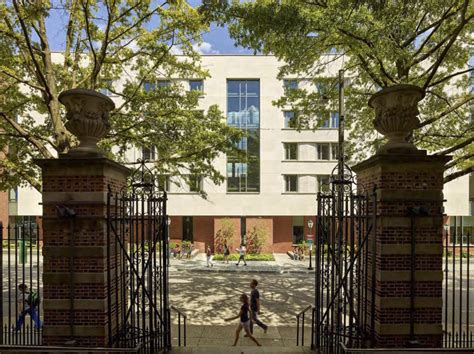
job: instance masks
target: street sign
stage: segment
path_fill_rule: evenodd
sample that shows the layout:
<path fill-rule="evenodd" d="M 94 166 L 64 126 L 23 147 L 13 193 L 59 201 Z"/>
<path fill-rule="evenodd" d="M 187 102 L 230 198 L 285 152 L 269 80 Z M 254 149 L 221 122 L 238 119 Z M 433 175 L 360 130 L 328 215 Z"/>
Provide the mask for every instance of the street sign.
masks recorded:
<path fill-rule="evenodd" d="M 313 244 L 313 240 L 307 240 L 307 242 L 309 245 L 310 246 L 314 245 Z"/>

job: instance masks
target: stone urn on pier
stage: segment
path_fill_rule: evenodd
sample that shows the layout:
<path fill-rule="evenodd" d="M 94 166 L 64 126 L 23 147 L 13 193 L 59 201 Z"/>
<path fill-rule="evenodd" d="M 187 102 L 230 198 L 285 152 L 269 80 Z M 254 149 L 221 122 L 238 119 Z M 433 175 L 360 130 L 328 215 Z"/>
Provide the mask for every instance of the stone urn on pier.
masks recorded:
<path fill-rule="evenodd" d="M 378 92 L 371 97 L 369 101 L 369 106 L 375 109 L 375 114 L 374 125 L 376 130 L 382 134 L 388 139 L 387 143 L 379 149 L 378 153 L 416 153 L 418 150 L 409 139 L 414 129 L 418 127 L 420 122 L 418 118 L 419 111 L 418 104 L 425 96 L 425 91 L 419 87 L 414 85 L 401 84 L 388 87 Z"/>
<path fill-rule="evenodd" d="M 96 91 L 80 88 L 76 88 L 62 92 L 59 96 L 59 100 L 66 108 L 66 128 L 78 138 L 79 144 L 71 149 L 67 155 L 80 156 L 103 156 L 103 152 L 98 148 L 97 143 L 106 136 L 110 128 L 109 120 L 108 120 L 110 112 L 115 108 L 114 102 L 108 97 Z"/>

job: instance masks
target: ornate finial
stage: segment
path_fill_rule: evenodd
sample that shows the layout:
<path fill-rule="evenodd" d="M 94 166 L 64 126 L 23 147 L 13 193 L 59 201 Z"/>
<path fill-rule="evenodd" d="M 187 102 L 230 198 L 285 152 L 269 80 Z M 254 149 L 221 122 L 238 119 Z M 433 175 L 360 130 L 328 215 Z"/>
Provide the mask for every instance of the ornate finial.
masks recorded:
<path fill-rule="evenodd" d="M 96 91 L 85 89 L 77 88 L 62 92 L 59 96 L 59 100 L 66 108 L 66 118 L 67 120 L 66 127 L 70 132 L 76 136 L 80 143 L 69 151 L 70 155 L 102 156 L 104 154 L 97 147 L 98 141 L 107 135 L 110 125 L 108 120 L 110 111 L 115 108 L 114 102 L 108 97 Z"/>
<path fill-rule="evenodd" d="M 418 114 L 418 102 L 422 100 L 425 95 L 425 91 L 419 87 L 414 85 L 396 85 L 387 88 L 373 95 L 369 101 L 369 106 L 375 109 L 375 113 L 376 117 L 374 123 L 376 130 L 388 138 L 388 142 L 378 150 L 381 152 L 413 152 L 418 150 L 408 139 L 414 129 L 418 127 L 419 123 Z"/>

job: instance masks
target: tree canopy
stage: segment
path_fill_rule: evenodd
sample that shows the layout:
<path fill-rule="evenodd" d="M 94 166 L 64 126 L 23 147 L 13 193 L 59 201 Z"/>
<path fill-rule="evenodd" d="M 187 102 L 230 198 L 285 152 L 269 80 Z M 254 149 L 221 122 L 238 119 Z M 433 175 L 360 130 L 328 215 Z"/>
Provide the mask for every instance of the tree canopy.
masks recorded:
<path fill-rule="evenodd" d="M 146 0 L 78 0 L 34 1 L 14 0 L 0 3 L 0 145 L 4 148 L 5 158 L 0 159 L 0 166 L 4 173 L 0 174 L 0 187 L 4 190 L 27 182 L 39 190 L 41 186 L 39 170 L 32 162 L 32 158 L 55 158 L 76 144 L 75 137 L 65 128 L 64 111 L 57 98 L 63 90 L 79 87 L 106 91 L 115 97 L 116 108 L 111 115 L 111 132 L 101 144 L 111 158 L 124 162 L 125 152 L 133 147 L 156 150 L 155 166 L 159 174 L 189 176 L 207 176 L 217 183 L 223 181 L 223 177 L 214 167 L 212 161 L 218 154 L 233 151 L 241 133 L 227 126 L 217 106 L 212 106 L 205 112 L 199 110 L 198 105 L 202 92 L 189 90 L 186 83 L 177 79 L 205 79 L 209 73 L 200 66 L 200 57 L 194 46 L 200 40 L 200 34 L 208 28 L 199 12 L 185 1 L 171 0 L 161 2 Z M 60 45 L 61 53 L 54 53 L 52 47 Z"/>
<path fill-rule="evenodd" d="M 257 0 L 250 2 L 204 0 L 201 11 L 208 18 L 227 25 L 237 44 L 265 54 L 273 54 L 284 63 L 280 71 L 280 78 L 302 77 L 312 82 L 314 89 L 302 88 L 288 91 L 276 104 L 282 107 L 292 107 L 298 118 L 298 129 L 318 128 L 322 125 L 329 111 L 337 110 L 337 78 L 328 76 L 325 70 L 329 63 L 337 61 L 343 65 L 349 85 L 346 91 L 346 123 L 351 144 L 348 150 L 353 160 L 359 160 L 373 153 L 383 140 L 373 129 L 374 112 L 367 104 L 368 98 L 382 88 L 397 84 L 415 84 L 426 90 L 426 97 L 420 104 L 420 125 L 411 138 L 417 146 L 436 154 L 453 154 L 453 161 L 447 165 L 445 183 L 474 170 L 474 124 L 471 116 L 473 95 L 470 88 L 472 68 L 469 64 L 473 49 L 474 2 L 469 0 L 359 0 L 355 1 L 341 0 Z"/>

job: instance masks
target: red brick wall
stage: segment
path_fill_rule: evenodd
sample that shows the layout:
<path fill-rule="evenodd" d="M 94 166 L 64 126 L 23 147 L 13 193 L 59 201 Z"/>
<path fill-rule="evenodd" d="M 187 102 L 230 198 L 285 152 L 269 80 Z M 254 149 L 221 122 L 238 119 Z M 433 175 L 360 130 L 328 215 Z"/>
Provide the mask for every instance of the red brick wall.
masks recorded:
<path fill-rule="evenodd" d="M 293 216 L 274 216 L 273 219 L 273 251 L 277 253 L 283 253 L 288 251 L 292 249 Z"/>
<path fill-rule="evenodd" d="M 183 232 L 182 216 L 170 216 L 171 222 L 169 228 L 169 235 L 172 243 L 173 242 L 182 242 Z"/>
<path fill-rule="evenodd" d="M 193 219 L 193 236 L 195 248 L 199 249 L 200 251 L 204 252 L 207 246 L 211 246 L 211 249 L 214 250 L 214 217 L 210 216 L 194 216 Z"/>
<path fill-rule="evenodd" d="M 378 299 L 375 304 L 373 313 L 369 311 L 369 316 L 375 316 L 375 347 L 405 347 L 410 339 L 409 334 L 411 309 L 408 305 L 411 295 L 411 283 L 410 279 L 411 261 L 410 245 L 412 232 L 410 218 L 408 212 L 409 208 L 421 206 L 425 208 L 428 215 L 418 220 L 416 227 L 416 252 L 415 303 L 427 298 L 441 301 L 425 301 L 414 309 L 415 329 L 414 339 L 429 347 L 440 347 L 442 338 L 441 326 L 442 320 L 442 260 L 443 220 L 442 210 L 443 168 L 443 157 L 417 155 L 389 154 L 377 155 L 355 167 L 359 184 L 367 191 L 376 190 L 377 199 L 376 212 L 378 219 L 375 231 L 377 253 L 375 258 L 377 279 L 373 288 Z M 391 305 L 386 299 L 404 300 L 404 305 Z M 369 269 L 374 258 L 369 247 L 368 265 Z M 368 289 L 369 293 L 373 290 L 369 284 Z M 422 332 L 416 329 L 424 326 Z M 391 329 L 389 334 L 387 328 Z"/>

